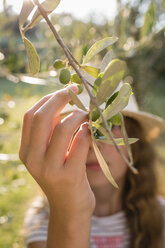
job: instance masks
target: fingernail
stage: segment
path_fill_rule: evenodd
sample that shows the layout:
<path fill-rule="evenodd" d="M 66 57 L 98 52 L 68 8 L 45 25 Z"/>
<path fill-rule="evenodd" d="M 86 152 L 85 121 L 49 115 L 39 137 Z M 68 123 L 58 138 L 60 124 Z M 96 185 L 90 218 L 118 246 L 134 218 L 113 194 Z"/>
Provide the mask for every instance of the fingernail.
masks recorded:
<path fill-rule="evenodd" d="M 80 130 L 81 129 L 88 128 L 89 124 L 89 122 L 84 122 L 81 126 Z"/>
<path fill-rule="evenodd" d="M 78 94 L 79 89 L 78 88 L 77 84 L 71 84 L 68 88 L 72 90 L 74 93 Z"/>

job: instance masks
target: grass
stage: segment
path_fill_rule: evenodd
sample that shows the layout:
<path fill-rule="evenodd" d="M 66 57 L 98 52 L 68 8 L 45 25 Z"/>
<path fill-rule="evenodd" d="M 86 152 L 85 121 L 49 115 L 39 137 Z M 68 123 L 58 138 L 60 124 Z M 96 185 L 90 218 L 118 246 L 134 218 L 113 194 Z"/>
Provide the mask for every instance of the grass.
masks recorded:
<path fill-rule="evenodd" d="M 36 183 L 19 160 L 13 161 L 0 161 L 0 234 L 0 248 L 24 248 L 23 227 L 23 221 L 25 213 L 34 197 L 38 194 L 39 188 Z M 4 120 L 4 124 L 0 125 L 0 154 L 14 154 L 18 155 L 20 141 L 22 121 L 24 113 L 30 107 L 43 95 L 48 93 L 48 89 L 43 86 L 33 86 L 22 84 L 15 84 L 4 79 L 0 79 L 0 96 L 2 100 L 0 102 L 0 118 Z"/>
<path fill-rule="evenodd" d="M 0 248 L 24 248 L 23 229 L 23 221 L 25 213 L 34 197 L 38 194 L 38 187 L 36 183 L 19 160 L 11 161 L 0 161 L 0 239 Z M 0 154 L 4 153 L 7 154 L 18 154 L 23 116 L 25 111 L 29 108 L 42 96 L 52 91 L 52 89 L 42 86 L 26 85 L 22 83 L 15 84 L 5 79 L 0 78 L 0 100 L 0 118 L 4 118 L 4 124 L 0 125 Z M 144 102 L 143 102 L 145 110 L 157 114 L 164 115 L 163 107 L 164 95 L 162 88 L 160 91 L 157 89 L 144 95 Z M 164 151 L 165 147 L 164 140 L 160 138 L 159 140 L 154 143 L 159 159 L 158 164 L 159 183 L 162 193 L 165 193 L 164 180 L 164 174 L 165 170 L 164 168 L 165 156 Z"/>
<path fill-rule="evenodd" d="M 7 168 L 1 168 L 2 175 L 5 180 L 3 180 L 3 191 L 1 185 L 1 192 L 0 209 L 1 223 L 2 227 L 0 233 L 1 238 L 0 241 L 0 248 L 14 247 L 24 248 L 23 229 L 23 223 L 24 215 L 26 210 L 29 205 L 29 201 L 37 194 L 37 188 L 36 184 L 31 177 L 26 171 L 19 171 L 24 168 L 19 165 L 14 166 L 10 164 Z"/>

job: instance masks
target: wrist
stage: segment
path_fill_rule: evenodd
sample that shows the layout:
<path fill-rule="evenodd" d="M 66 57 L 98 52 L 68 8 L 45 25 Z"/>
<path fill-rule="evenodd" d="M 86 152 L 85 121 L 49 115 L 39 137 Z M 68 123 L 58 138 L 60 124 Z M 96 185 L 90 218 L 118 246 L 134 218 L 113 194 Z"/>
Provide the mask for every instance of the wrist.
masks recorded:
<path fill-rule="evenodd" d="M 51 210 L 50 208 L 50 220 L 58 224 L 61 228 L 65 229 L 66 233 L 68 230 L 68 232 L 75 231 L 73 230 L 80 226 L 90 226 L 91 224 L 91 216 L 87 215 L 77 214 L 66 215 L 62 213 L 58 213 L 54 210 Z"/>
<path fill-rule="evenodd" d="M 51 212 L 50 213 L 49 223 L 48 234 L 48 239 L 47 248 L 54 248 L 54 244 L 56 244 L 58 248 L 73 248 L 78 247 L 80 248 L 89 247 L 90 240 L 91 224 L 91 218 L 85 218 L 81 216 L 72 218 L 65 218 L 64 216 L 60 217 Z"/>
<path fill-rule="evenodd" d="M 63 222 L 66 223 L 73 223 L 73 225 L 77 223 L 86 223 L 84 222 L 90 223 L 93 212 L 89 213 L 90 212 L 75 211 L 78 209 L 70 208 L 69 206 L 64 208 L 66 209 L 64 210 L 60 208 L 62 207 L 60 207 L 55 204 L 53 204 L 49 203 L 50 213 L 51 217 L 62 224 Z"/>

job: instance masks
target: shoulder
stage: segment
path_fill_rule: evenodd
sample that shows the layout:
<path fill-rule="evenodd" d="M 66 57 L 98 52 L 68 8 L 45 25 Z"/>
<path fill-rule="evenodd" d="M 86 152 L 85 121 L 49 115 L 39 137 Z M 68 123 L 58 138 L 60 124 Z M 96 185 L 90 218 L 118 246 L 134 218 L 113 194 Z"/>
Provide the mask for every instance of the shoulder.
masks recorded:
<path fill-rule="evenodd" d="M 37 222 L 40 222 L 42 220 L 48 220 L 49 214 L 49 208 L 47 200 L 42 196 L 40 196 L 35 199 L 26 213 L 24 221 L 25 225 L 25 226 L 29 226 Z"/>
<path fill-rule="evenodd" d="M 40 196 L 35 199 L 26 213 L 24 221 L 24 235 L 26 247 L 47 247 L 45 246 L 38 246 L 35 244 L 39 244 L 36 242 L 44 242 L 43 245 L 45 245 L 45 243 L 47 239 L 47 234 L 49 215 L 49 208 L 47 200 L 42 196 Z M 33 246 L 33 242 L 34 244 L 35 246 Z"/>

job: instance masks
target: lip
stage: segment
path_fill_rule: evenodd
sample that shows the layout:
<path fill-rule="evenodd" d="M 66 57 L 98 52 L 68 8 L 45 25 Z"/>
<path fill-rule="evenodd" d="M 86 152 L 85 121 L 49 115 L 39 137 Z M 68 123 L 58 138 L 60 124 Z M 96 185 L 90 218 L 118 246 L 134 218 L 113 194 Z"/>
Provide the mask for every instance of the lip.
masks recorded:
<path fill-rule="evenodd" d="M 91 169 L 92 170 L 101 170 L 101 168 L 99 164 L 100 163 L 95 162 L 91 162 L 86 164 L 87 168 Z"/>

